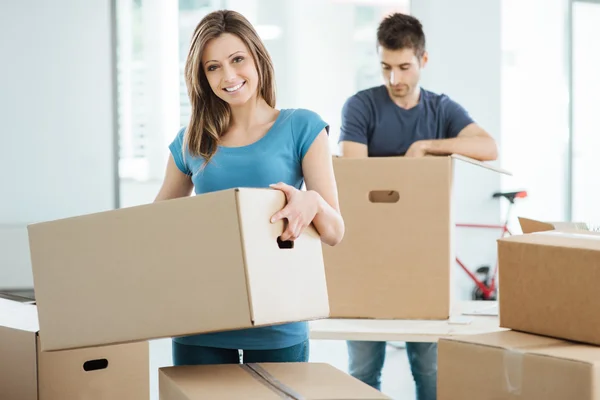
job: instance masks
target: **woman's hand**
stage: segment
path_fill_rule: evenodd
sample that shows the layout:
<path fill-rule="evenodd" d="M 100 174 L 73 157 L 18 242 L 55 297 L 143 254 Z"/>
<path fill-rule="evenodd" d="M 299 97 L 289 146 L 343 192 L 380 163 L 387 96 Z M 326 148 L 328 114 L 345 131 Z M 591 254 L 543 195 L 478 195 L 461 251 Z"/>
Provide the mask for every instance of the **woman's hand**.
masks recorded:
<path fill-rule="evenodd" d="M 299 190 L 292 186 L 280 182 L 269 186 L 275 189 L 280 190 L 285 194 L 287 201 L 286 206 L 272 216 L 271 221 L 273 223 L 282 219 L 287 219 L 287 226 L 280 239 L 283 241 L 292 240 L 296 240 L 302 233 L 307 226 L 311 224 L 319 209 L 319 204 L 318 193 L 311 191 L 305 191 Z"/>

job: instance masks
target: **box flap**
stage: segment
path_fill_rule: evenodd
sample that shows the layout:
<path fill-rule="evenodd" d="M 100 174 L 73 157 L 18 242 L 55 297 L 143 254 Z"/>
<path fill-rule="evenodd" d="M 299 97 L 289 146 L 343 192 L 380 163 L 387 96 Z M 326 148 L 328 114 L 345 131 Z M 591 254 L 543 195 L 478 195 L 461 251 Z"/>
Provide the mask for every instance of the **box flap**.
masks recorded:
<path fill-rule="evenodd" d="M 457 342 L 473 344 L 489 347 L 498 348 L 523 355 L 527 354 L 545 356 L 596 365 L 600 365 L 600 347 L 538 335 L 510 330 L 507 331 L 476 335 L 462 336 L 440 339 L 449 342 Z"/>
<path fill-rule="evenodd" d="M 452 154 L 450 157 L 454 159 L 469 163 L 487 169 L 506 175 L 512 176 L 511 172 L 501 168 L 493 166 L 489 163 L 476 160 L 472 158 L 457 154 Z"/>
<path fill-rule="evenodd" d="M 539 232 L 554 230 L 575 230 L 590 231 L 589 227 L 586 223 L 576 222 L 545 222 L 527 218 L 522 217 L 518 217 L 519 222 L 523 233 L 525 234 Z"/>
<path fill-rule="evenodd" d="M 209 399 L 213 400 L 248 399 L 280 400 L 281 396 L 264 382 L 237 364 L 220 364 L 216 365 L 202 365 L 167 367 L 159 368 L 159 396 L 161 400 L 186 400 Z"/>
<path fill-rule="evenodd" d="M 374 400 L 391 399 L 382 393 L 334 367 L 324 363 L 264 363 L 256 365 L 249 365 L 274 386 L 292 389 L 284 392 L 294 399 L 315 400 L 335 400 L 339 399 L 356 400 Z"/>
<path fill-rule="evenodd" d="M 565 342 L 561 340 L 545 336 L 533 335 L 516 331 L 508 331 L 496 332 L 464 336 L 457 336 L 439 339 L 446 341 L 460 342 L 483 345 L 489 347 L 494 347 L 504 349 L 521 350 L 525 351 L 528 349 L 547 346 L 554 346 Z"/>
<path fill-rule="evenodd" d="M 535 232 L 530 234 L 516 235 L 498 239 L 498 243 L 514 243 L 531 244 L 545 246 L 553 246 L 600 251 L 600 233 L 583 231 L 579 232 L 545 231 L 540 232 Z"/>
<path fill-rule="evenodd" d="M 237 192 L 237 201 L 244 252 L 248 288 L 253 320 L 256 325 L 324 318 L 329 317 L 329 305 L 322 250 L 321 240 L 313 225 L 309 226 L 298 239 L 287 244 L 281 244 L 278 238 L 284 230 L 284 224 L 282 220 L 274 224 L 270 222 L 271 216 L 283 208 L 286 203 L 285 195 L 280 190 L 240 188 Z M 273 282 L 281 282 L 275 286 Z"/>
<path fill-rule="evenodd" d="M 23 331 L 35 333 L 39 332 L 39 326 L 37 308 L 35 305 L 25 304 L 18 302 L 0 298 L 0 326 Z"/>
<path fill-rule="evenodd" d="M 1 298 L 27 304 L 31 304 L 35 303 L 35 299 L 32 290 L 14 291 L 0 291 L 0 298 Z"/>

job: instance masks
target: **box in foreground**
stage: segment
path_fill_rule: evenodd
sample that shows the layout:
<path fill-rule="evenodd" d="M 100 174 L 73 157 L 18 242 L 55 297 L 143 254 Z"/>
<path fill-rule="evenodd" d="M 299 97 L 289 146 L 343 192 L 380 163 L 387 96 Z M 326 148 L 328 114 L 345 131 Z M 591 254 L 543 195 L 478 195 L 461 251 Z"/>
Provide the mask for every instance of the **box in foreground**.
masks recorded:
<path fill-rule="evenodd" d="M 0 397 L 4 400 L 53 400 L 76 399 L 110 399 L 149 400 L 149 343 L 144 342 L 92 348 L 51 352 L 40 351 L 36 305 L 24 304 L 0 298 Z"/>
<path fill-rule="evenodd" d="M 509 237 L 498 240 L 499 278 L 499 321 L 501 327 L 537 334 L 600 345 L 600 297 L 597 290 L 600 285 L 600 234 L 582 231 L 576 232 L 547 231 Z"/>
<path fill-rule="evenodd" d="M 321 363 L 262 363 L 258 364 L 234 364 L 168 367 L 159 369 L 159 400 L 230 400 L 245 399 L 276 400 L 284 398 L 298 400 L 381 400 L 390 398 L 380 392 L 330 365 Z"/>
<path fill-rule="evenodd" d="M 328 317 L 329 309 L 320 237 L 312 226 L 294 242 L 283 243 L 278 239 L 284 229 L 282 221 L 272 224 L 269 219 L 286 204 L 285 195 L 276 189 L 235 189 L 36 224 L 28 226 L 35 291 L 40 317 L 42 350 L 57 350 L 245 328 Z"/>
<path fill-rule="evenodd" d="M 445 400 L 564 400 L 568 399 L 587 400 L 596 400 L 600 398 L 600 348 L 551 338 L 512 331 L 457 338 L 440 340 L 438 350 L 438 400 Z"/>

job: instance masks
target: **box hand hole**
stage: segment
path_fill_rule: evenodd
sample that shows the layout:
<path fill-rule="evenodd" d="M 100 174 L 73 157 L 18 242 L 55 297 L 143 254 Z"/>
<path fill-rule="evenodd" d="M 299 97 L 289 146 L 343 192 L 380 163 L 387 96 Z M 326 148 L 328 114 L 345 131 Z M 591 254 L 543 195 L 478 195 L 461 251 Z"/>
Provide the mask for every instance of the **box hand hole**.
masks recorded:
<path fill-rule="evenodd" d="M 281 236 L 277 237 L 277 243 L 280 249 L 293 249 L 294 245 L 294 242 L 290 240 L 286 240 L 286 241 L 281 240 Z"/>
<path fill-rule="evenodd" d="M 400 198 L 399 192 L 394 190 L 375 190 L 369 192 L 369 201 L 372 203 L 397 203 Z"/>
<path fill-rule="evenodd" d="M 87 372 L 99 370 L 106 369 L 108 365 L 108 360 L 106 359 L 95 359 L 97 360 L 92 360 L 86 361 L 83 365 L 83 370 Z"/>

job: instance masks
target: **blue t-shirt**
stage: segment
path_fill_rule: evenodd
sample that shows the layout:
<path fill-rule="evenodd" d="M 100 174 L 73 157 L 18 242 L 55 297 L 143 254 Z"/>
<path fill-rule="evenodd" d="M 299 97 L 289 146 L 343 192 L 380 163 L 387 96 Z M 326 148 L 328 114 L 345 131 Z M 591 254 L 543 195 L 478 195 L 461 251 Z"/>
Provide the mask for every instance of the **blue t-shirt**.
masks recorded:
<path fill-rule="evenodd" d="M 369 157 L 403 156 L 411 145 L 416 141 L 421 140 L 443 139 L 456 137 L 462 129 L 474 121 L 463 107 L 445 95 L 440 95 L 421 88 L 418 105 L 409 109 L 404 109 L 396 105 L 391 99 L 385 86 L 382 85 L 358 92 L 347 100 L 343 107 L 342 114 L 342 123 L 339 141 L 349 141 L 361 143 L 367 145 Z"/>
<path fill-rule="evenodd" d="M 182 155 L 184 128 L 179 131 L 169 148 L 177 166 L 181 171 L 191 177 L 196 194 L 200 194 L 239 187 L 260 187 L 267 188 L 272 183 L 283 182 L 300 189 L 304 182 L 301 163 L 310 146 L 322 130 L 330 127 L 316 113 L 303 109 L 283 109 L 279 114 L 273 125 L 263 137 L 250 145 L 238 147 L 219 147 L 208 165 L 201 169 L 204 159 L 199 157 L 192 157 L 186 149 L 185 159 Z M 308 326 L 305 321 L 278 325 L 173 338 L 177 342 L 184 344 L 224 348 L 253 350 L 276 349 L 294 346 L 308 339 Z M 199 225 L 198 229 L 205 229 Z"/>

